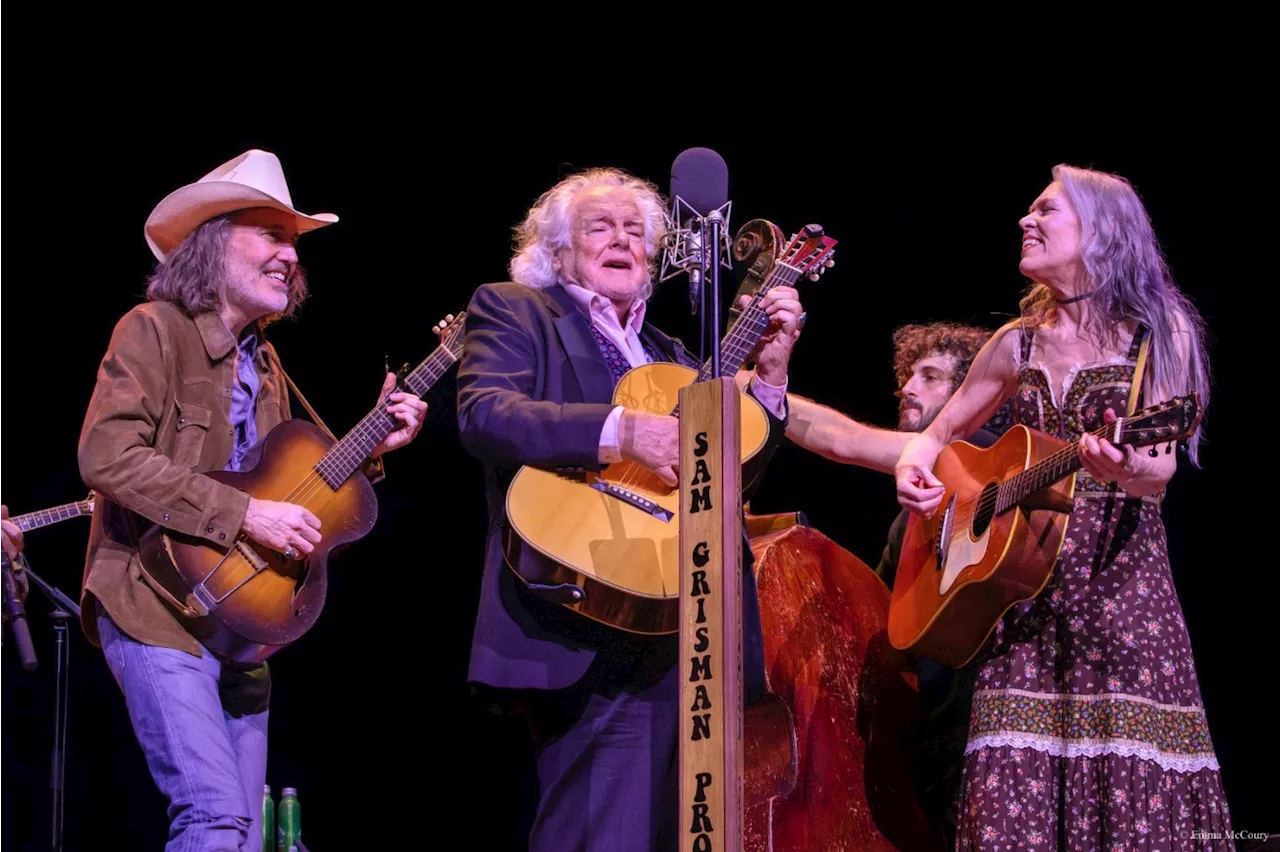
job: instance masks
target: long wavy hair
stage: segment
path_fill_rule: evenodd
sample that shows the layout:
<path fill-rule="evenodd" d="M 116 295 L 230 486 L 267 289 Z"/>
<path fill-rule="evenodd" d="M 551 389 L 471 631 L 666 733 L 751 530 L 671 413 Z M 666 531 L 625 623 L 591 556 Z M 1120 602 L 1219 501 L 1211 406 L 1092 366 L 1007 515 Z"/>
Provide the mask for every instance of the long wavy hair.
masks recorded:
<path fill-rule="evenodd" d="M 666 202 L 654 184 L 616 168 L 598 168 L 584 171 L 567 177 L 542 194 L 515 230 L 515 252 L 509 263 L 509 270 L 512 280 L 530 287 L 543 288 L 556 284 L 559 280 L 553 262 L 558 251 L 571 244 L 571 204 L 580 191 L 596 185 L 620 187 L 632 190 L 644 222 L 644 230 L 647 279 L 638 296 L 643 301 L 653 293 L 653 283 L 657 270 L 657 257 L 666 229 Z"/>
<path fill-rule="evenodd" d="M 230 242 L 232 224 L 228 214 L 215 217 L 202 223 L 159 264 L 148 280 L 146 295 L 149 301 L 167 301 L 179 304 L 189 315 L 220 310 L 227 282 L 227 248 Z M 296 263 L 287 288 L 287 304 L 284 311 L 264 317 L 258 321 L 260 327 L 293 315 L 309 294 L 305 270 Z"/>
<path fill-rule="evenodd" d="M 1203 408 L 1209 403 L 1211 379 L 1204 321 L 1198 309 L 1176 284 L 1155 235 L 1147 210 L 1129 181 L 1118 175 L 1060 164 L 1052 169 L 1053 178 L 1060 183 L 1081 223 L 1081 256 L 1093 293 L 1089 298 L 1092 308 L 1086 328 L 1097 339 L 1118 347 L 1118 330 L 1126 319 L 1142 323 L 1150 329 L 1151 339 L 1144 382 L 1145 398 L 1150 400 L 1157 384 L 1178 396 L 1198 391 Z M 1033 283 L 1020 303 L 1023 317 L 1034 324 L 1046 320 L 1057 307 L 1057 298 L 1047 285 Z M 1202 432 L 1199 428 L 1187 442 L 1188 457 L 1198 467 Z M 1187 356 L 1180 355 L 1174 340 L 1183 336 Z"/>

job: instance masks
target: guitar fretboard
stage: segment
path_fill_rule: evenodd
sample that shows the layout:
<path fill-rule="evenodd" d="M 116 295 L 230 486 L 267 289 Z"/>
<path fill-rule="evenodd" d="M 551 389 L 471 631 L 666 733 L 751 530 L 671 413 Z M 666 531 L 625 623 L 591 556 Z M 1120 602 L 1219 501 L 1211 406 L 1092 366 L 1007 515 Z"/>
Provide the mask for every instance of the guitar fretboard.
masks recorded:
<path fill-rule="evenodd" d="M 331 488 L 336 489 L 369 458 L 371 453 L 398 425 L 399 421 L 387 412 L 383 403 L 370 412 L 317 463 L 315 470 Z M 405 377 L 404 384 L 414 395 L 423 396 L 457 360 L 459 352 L 442 344 L 413 371 Z"/>
<path fill-rule="evenodd" d="M 1073 444 L 1058 451 L 999 485 L 995 511 L 999 514 L 1015 506 L 1032 494 L 1060 480 L 1082 468 L 1083 464 L 1077 446 Z M 1130 430 L 1123 419 L 1118 421 L 1120 425 L 1118 437 L 1116 423 L 1108 424 L 1089 433 L 1098 438 L 1106 438 L 1116 445 L 1129 444 L 1141 445 L 1154 442 L 1145 439 L 1154 432 L 1147 430 Z"/>
<path fill-rule="evenodd" d="M 8 519 L 24 532 L 82 515 L 91 514 L 91 505 L 87 500 L 75 502 L 13 517 Z"/>
<path fill-rule="evenodd" d="M 762 299 L 775 286 L 792 286 L 799 278 L 802 271 L 779 260 L 775 265 L 758 291 L 725 336 L 720 347 L 720 377 L 735 375 L 769 326 L 769 317 L 759 306 Z M 699 373 L 699 382 L 712 378 L 712 360 L 708 359 Z"/>

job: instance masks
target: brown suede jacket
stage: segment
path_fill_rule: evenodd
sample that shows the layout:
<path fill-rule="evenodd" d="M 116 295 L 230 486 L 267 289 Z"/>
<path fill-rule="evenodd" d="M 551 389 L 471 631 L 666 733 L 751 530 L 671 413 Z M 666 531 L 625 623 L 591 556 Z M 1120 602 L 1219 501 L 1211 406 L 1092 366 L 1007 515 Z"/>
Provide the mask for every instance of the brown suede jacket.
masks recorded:
<path fill-rule="evenodd" d="M 201 648 L 144 579 L 132 536 L 141 525 L 128 516 L 131 511 L 149 521 L 227 547 L 239 536 L 250 495 L 202 474 L 225 468 L 234 444 L 234 430 L 229 419 L 234 377 L 236 340 L 214 311 L 192 317 L 170 302 L 148 302 L 131 309 L 117 324 L 99 370 L 79 440 L 78 460 L 83 481 L 99 495 L 92 520 L 82 591 L 82 625 L 91 642 L 99 644 L 96 627 L 97 607 L 102 606 L 121 630 L 140 642 L 201 654 Z M 287 388 L 271 346 L 259 345 L 255 365 L 261 380 L 254 416 L 260 438 L 290 415 Z"/>

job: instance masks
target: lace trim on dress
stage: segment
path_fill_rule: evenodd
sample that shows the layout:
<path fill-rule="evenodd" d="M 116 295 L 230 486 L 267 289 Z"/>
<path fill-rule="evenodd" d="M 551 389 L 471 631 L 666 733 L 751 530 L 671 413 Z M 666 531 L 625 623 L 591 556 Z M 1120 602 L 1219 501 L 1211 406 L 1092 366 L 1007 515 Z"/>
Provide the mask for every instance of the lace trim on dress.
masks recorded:
<path fill-rule="evenodd" d="M 1020 340 L 1018 346 L 1014 347 L 1015 368 L 1018 372 L 1026 368 L 1038 370 L 1044 377 L 1046 386 L 1049 390 L 1051 402 L 1055 409 L 1062 412 L 1062 404 L 1070 393 L 1077 375 L 1084 370 L 1116 366 L 1133 366 L 1134 360 L 1126 355 L 1086 362 L 1079 362 L 1072 366 L 1065 376 L 1060 390 L 1054 386 L 1051 373 L 1043 363 L 1036 358 L 1036 340 L 1032 332 L 1030 339 L 1028 356 L 1024 362 L 1022 356 L 1023 350 L 1028 348 L 1025 340 Z M 1025 331 L 1019 330 L 1019 335 L 1026 335 Z"/>
<path fill-rule="evenodd" d="M 1165 770 L 1181 772 L 1196 772 L 1206 769 L 1220 771 L 1215 755 L 1172 755 L 1160 751 L 1148 743 L 1122 740 L 1067 740 L 1028 733 L 1000 733 L 980 736 L 970 740 L 965 749 L 966 755 L 985 748 L 1029 748 L 1055 757 L 1068 758 L 1088 757 L 1093 758 L 1109 755 L 1140 759 L 1155 763 Z"/>

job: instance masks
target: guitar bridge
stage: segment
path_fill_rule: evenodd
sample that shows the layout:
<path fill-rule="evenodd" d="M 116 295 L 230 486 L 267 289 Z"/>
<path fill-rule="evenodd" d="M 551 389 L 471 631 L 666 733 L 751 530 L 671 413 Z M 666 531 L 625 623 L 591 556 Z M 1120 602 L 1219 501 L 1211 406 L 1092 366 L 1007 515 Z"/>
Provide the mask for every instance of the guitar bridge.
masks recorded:
<path fill-rule="evenodd" d="M 235 548 L 249 563 L 255 572 L 260 572 L 268 567 L 266 562 L 263 560 L 246 540 L 240 539 L 235 543 Z"/>
<path fill-rule="evenodd" d="M 626 503 L 664 522 L 670 522 L 674 516 L 673 512 L 646 498 L 613 483 L 598 479 L 588 485 L 593 489 Z"/>

